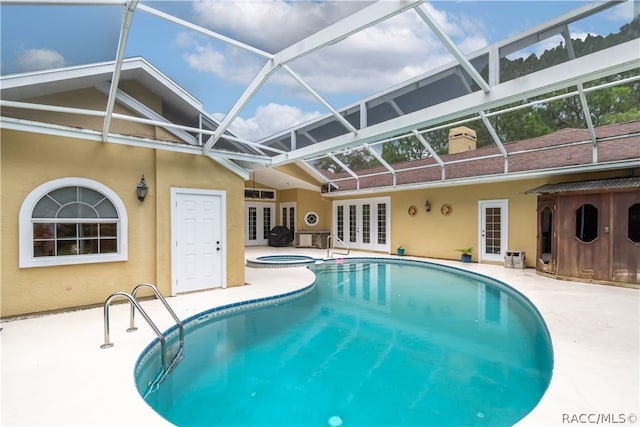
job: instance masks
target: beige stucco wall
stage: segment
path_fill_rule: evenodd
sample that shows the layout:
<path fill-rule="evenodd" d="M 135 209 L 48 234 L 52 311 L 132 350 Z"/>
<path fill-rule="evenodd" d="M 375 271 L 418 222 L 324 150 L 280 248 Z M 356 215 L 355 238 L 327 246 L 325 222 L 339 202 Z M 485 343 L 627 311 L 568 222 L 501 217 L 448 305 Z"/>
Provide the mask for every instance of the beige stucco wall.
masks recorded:
<path fill-rule="evenodd" d="M 7 130 L 1 130 L 0 184 L 1 203 L 0 210 L 1 248 L 0 292 L 2 317 L 102 303 L 110 293 L 122 290 L 129 291 L 138 283 L 145 281 L 157 284 L 163 293 L 170 294 L 171 263 L 170 242 L 170 186 L 223 190 L 227 191 L 227 286 L 244 284 L 242 219 L 243 215 L 242 190 L 243 180 L 209 158 L 120 145 Z M 36 187 L 51 180 L 67 177 L 79 177 L 95 180 L 110 188 L 123 200 L 128 216 L 128 261 L 119 262 L 30 268 L 18 268 L 18 218 L 21 205 L 27 195 Z M 142 204 L 137 200 L 135 188 L 143 173 L 150 188 L 148 198 Z"/>
<path fill-rule="evenodd" d="M 391 210 L 391 248 L 393 253 L 402 244 L 408 255 L 423 256 L 446 259 L 460 259 L 460 253 L 455 249 L 473 246 L 473 260 L 477 262 L 478 248 L 478 223 L 479 201 L 508 199 L 508 240 L 507 249 L 525 251 L 527 255 L 527 263 L 531 263 L 536 250 L 536 216 L 537 194 L 522 194 L 527 190 L 543 184 L 539 179 L 506 183 L 500 183 L 397 192 L 392 194 Z M 441 206 L 447 203 L 451 208 L 451 212 L 447 217 L 441 213 Z M 413 204 L 418 208 L 417 216 L 411 217 L 407 211 Z M 430 201 L 431 211 L 427 213 L 424 207 L 426 200 Z"/>
<path fill-rule="evenodd" d="M 287 196 L 288 201 L 296 201 L 296 222 L 298 231 L 330 231 L 332 222 L 331 213 L 332 202 L 321 197 L 321 193 L 315 191 L 300 189 L 296 189 L 285 192 L 283 196 Z M 307 225 L 304 221 L 304 217 L 309 212 L 315 212 L 319 218 L 317 225 L 313 226 Z"/>

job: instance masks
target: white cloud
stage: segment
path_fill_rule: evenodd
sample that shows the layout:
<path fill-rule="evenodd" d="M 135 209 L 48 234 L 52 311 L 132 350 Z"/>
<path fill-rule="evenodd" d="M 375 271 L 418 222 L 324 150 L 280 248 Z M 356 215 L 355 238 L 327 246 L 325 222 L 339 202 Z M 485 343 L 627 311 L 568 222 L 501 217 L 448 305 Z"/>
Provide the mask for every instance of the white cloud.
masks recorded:
<path fill-rule="evenodd" d="M 278 51 L 316 32 L 322 28 L 366 6 L 368 2 L 358 1 L 338 1 L 326 2 L 266 0 L 262 1 L 240 1 L 194 2 L 194 13 L 198 24 L 234 38 L 250 45 L 272 52 Z"/>
<path fill-rule="evenodd" d="M 247 119 L 238 117 L 231 123 L 231 130 L 239 136 L 246 139 L 254 141 L 281 131 L 309 120 L 322 114 L 318 111 L 310 112 L 305 112 L 294 106 L 271 103 L 266 105 L 258 107 L 254 117 Z M 220 121 L 225 116 L 220 113 L 217 113 L 212 116 Z"/>
<path fill-rule="evenodd" d="M 237 48 L 229 46 L 223 48 L 222 50 L 212 43 L 206 43 L 186 33 L 180 33 L 174 43 L 185 50 L 182 57 L 189 67 L 198 71 L 212 74 L 226 81 L 243 85 L 248 84 L 254 77 L 262 65 L 260 64 L 260 60 L 243 52 Z"/>
<path fill-rule="evenodd" d="M 66 65 L 66 62 L 63 56 L 59 53 L 53 50 L 47 49 L 27 49 L 22 51 L 17 61 L 18 66 L 24 71 L 33 71 L 56 68 L 62 67 Z"/>

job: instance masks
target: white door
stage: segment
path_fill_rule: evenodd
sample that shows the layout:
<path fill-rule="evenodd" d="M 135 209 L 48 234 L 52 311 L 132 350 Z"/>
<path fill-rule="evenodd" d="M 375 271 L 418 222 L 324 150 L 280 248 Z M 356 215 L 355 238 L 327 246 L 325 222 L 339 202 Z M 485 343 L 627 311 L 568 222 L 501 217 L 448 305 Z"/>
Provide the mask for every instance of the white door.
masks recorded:
<path fill-rule="evenodd" d="M 334 202 L 334 217 L 333 234 L 353 249 L 364 249 L 382 251 L 389 251 L 389 197 L 382 198 L 351 200 Z"/>
<path fill-rule="evenodd" d="M 245 245 L 249 246 L 258 245 L 268 245 L 268 239 L 270 230 L 275 226 L 275 203 L 253 202 L 245 202 Z"/>
<path fill-rule="evenodd" d="M 479 262 L 486 261 L 492 261 L 503 262 L 508 242 L 508 200 L 490 200 L 486 201 L 479 201 L 479 235 L 478 252 Z"/>
<path fill-rule="evenodd" d="M 172 295 L 179 293 L 219 287 L 226 287 L 226 258 L 225 253 L 226 241 L 226 195 L 224 191 L 172 188 L 171 193 L 172 217 L 171 221 L 172 233 Z"/>

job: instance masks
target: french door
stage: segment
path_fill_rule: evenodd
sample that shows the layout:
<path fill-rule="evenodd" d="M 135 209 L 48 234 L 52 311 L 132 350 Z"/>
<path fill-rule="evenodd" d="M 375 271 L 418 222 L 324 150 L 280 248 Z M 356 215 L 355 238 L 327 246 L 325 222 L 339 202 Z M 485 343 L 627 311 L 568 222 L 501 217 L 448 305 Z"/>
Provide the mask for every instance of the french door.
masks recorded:
<path fill-rule="evenodd" d="M 390 251 L 390 197 L 381 198 L 335 201 L 333 205 L 333 234 L 353 249 L 360 249 L 382 251 Z"/>
<path fill-rule="evenodd" d="M 505 199 L 501 200 L 495 200 L 479 201 L 479 221 L 478 252 L 479 262 L 488 261 L 504 262 L 504 256 L 507 249 L 508 239 L 508 200 Z"/>
<path fill-rule="evenodd" d="M 268 239 L 270 230 L 275 226 L 275 203 L 257 202 L 245 202 L 245 246 L 268 245 Z"/>
<path fill-rule="evenodd" d="M 288 228 L 291 232 L 295 234 L 297 228 L 296 223 L 296 202 L 284 202 L 279 204 L 280 210 L 280 225 Z"/>

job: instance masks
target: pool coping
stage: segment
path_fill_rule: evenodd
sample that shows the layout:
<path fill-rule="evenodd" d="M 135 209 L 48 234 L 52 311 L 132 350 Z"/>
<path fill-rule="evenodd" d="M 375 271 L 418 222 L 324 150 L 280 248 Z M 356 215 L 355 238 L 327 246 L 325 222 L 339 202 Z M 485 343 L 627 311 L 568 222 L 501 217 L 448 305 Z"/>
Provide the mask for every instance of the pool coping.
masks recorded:
<path fill-rule="evenodd" d="M 109 350 L 99 349 L 102 338 L 102 309 L 98 308 L 3 322 L 0 337 L 2 385 L 0 397 L 0 425 L 66 426 L 113 425 L 171 425 L 148 407 L 137 392 L 133 379 L 134 364 L 143 350 L 155 337 L 150 328 L 142 327 L 134 335 L 124 332 L 128 318 L 128 304 L 112 306 L 112 337 L 115 347 Z M 415 258 L 481 273 L 504 282 L 525 295 L 541 313 L 550 332 L 554 350 L 554 373 L 546 393 L 533 411 L 518 422 L 518 426 L 560 425 L 596 417 L 604 426 L 612 417 L 638 415 L 640 396 L 639 348 L 640 334 L 640 291 L 633 289 L 558 280 L 538 275 L 532 269 L 518 270 L 492 265 Z M 257 269 L 246 267 L 246 280 L 250 285 L 188 294 L 167 298 L 181 320 L 222 305 L 294 291 L 312 283 L 314 274 L 304 267 L 291 267 L 284 275 L 280 269 Z M 142 302 L 152 318 L 162 319 L 158 327 L 164 331 L 172 326 L 171 319 L 164 323 L 165 309 L 157 300 Z M 247 256 L 292 252 L 292 247 L 279 252 L 274 247 L 247 248 Z M 321 250 L 295 251 L 320 257 Z M 379 255 L 362 253 L 353 256 Z"/>

